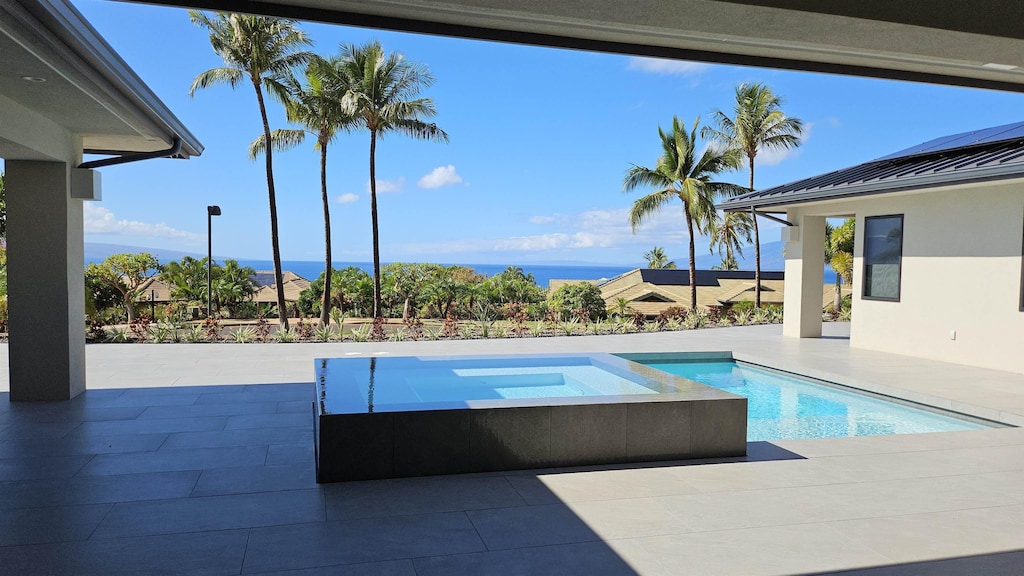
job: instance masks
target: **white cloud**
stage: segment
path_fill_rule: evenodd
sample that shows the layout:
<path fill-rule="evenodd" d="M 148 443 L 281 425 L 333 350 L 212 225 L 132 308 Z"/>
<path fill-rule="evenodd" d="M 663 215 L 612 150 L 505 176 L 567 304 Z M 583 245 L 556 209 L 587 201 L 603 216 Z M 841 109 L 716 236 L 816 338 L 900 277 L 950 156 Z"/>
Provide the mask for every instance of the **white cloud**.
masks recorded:
<path fill-rule="evenodd" d="M 475 238 L 397 245 L 392 248 L 408 255 L 431 254 L 455 254 L 477 252 L 563 252 L 569 250 L 584 249 L 649 248 L 654 245 L 675 247 L 669 253 L 684 250 L 687 237 L 681 204 L 673 203 L 660 212 L 651 216 L 634 234 L 628 220 L 629 208 L 594 209 L 571 215 L 535 216 L 529 220 L 546 223 L 557 222 L 564 230 L 551 233 L 501 238 Z M 698 239 L 698 245 L 706 245 L 706 239 Z"/>
<path fill-rule="evenodd" d="M 405 181 L 404 177 L 401 177 L 393 180 L 379 179 L 376 180 L 376 188 L 378 193 L 393 193 L 403 191 Z M 366 190 L 368 194 L 370 191 L 370 182 L 368 181 L 366 185 Z"/>
<path fill-rule="evenodd" d="M 345 204 L 357 202 L 359 200 L 359 196 L 353 193 L 345 193 L 338 197 L 337 200 L 338 203 Z"/>
<path fill-rule="evenodd" d="M 558 218 L 554 216 L 537 215 L 529 218 L 529 222 L 533 224 L 545 224 L 553 222 Z"/>
<path fill-rule="evenodd" d="M 794 158 L 798 156 L 800 152 L 800 148 L 790 148 L 788 149 L 760 149 L 755 160 L 757 166 L 773 166 L 779 164 L 789 158 Z M 804 131 L 801 140 L 801 145 L 805 145 L 810 139 L 814 123 L 808 122 L 804 124 Z"/>
<path fill-rule="evenodd" d="M 450 164 L 446 166 L 441 166 L 434 169 L 429 173 L 420 178 L 417 183 L 418 187 L 429 189 L 434 189 L 450 185 L 458 184 L 463 182 L 462 177 L 457 173 L 454 165 Z"/>
<path fill-rule="evenodd" d="M 158 238 L 170 238 L 191 241 L 199 240 L 205 237 L 194 233 L 176 229 L 169 226 L 164 223 L 151 223 L 128 220 L 118 220 L 111 211 L 92 202 L 84 202 L 84 233 L 109 235 L 130 236 Z"/>
<path fill-rule="evenodd" d="M 701 74 L 710 68 L 710 65 L 705 63 L 644 57 L 631 57 L 628 64 L 627 69 L 632 70 L 636 70 L 647 73 L 667 75 L 685 75 L 689 76 Z"/>

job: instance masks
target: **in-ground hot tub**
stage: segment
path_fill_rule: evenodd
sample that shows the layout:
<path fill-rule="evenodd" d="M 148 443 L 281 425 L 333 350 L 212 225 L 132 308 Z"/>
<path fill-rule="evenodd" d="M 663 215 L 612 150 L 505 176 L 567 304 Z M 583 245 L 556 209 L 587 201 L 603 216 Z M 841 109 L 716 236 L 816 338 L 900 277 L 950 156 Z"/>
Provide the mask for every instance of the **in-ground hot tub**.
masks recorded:
<path fill-rule="evenodd" d="M 608 354 L 558 355 L 471 357 L 387 357 L 316 359 L 315 364 L 318 393 L 314 422 L 318 482 L 342 481 L 536 468 L 745 455 L 746 447 L 747 399 Z"/>

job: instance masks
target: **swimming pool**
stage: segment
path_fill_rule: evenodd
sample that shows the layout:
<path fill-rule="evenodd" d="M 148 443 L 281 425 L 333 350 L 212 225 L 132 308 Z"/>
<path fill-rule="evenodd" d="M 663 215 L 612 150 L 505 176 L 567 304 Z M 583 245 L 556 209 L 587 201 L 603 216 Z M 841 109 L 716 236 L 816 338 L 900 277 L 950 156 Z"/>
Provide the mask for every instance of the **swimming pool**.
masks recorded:
<path fill-rule="evenodd" d="M 376 357 L 316 359 L 315 366 L 318 401 L 314 403 L 314 440 L 318 482 L 327 482 L 534 468 L 740 456 L 746 453 L 747 398 L 606 354 L 562 354 L 552 355 L 469 357 Z"/>
<path fill-rule="evenodd" d="M 747 441 L 901 434 L 985 429 L 992 427 L 977 421 L 912 406 L 732 361 L 640 360 L 644 365 L 748 398 L 748 414 Z"/>

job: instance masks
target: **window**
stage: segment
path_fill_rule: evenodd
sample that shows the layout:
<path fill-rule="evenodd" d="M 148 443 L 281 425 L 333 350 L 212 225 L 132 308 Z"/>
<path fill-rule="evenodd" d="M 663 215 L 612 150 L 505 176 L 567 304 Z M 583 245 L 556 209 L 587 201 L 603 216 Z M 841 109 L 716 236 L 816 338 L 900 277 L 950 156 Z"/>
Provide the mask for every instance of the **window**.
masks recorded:
<path fill-rule="evenodd" d="M 903 215 L 865 217 L 864 247 L 864 285 L 863 298 L 868 299 L 899 301 L 903 236 Z"/>

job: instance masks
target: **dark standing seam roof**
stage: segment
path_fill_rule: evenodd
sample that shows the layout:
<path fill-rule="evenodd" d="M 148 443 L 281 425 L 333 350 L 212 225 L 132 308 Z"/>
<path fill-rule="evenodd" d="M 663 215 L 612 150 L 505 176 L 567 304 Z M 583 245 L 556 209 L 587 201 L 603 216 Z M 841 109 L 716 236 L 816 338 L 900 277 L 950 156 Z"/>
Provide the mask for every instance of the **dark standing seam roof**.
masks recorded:
<path fill-rule="evenodd" d="M 667 285 L 686 286 L 690 284 L 688 270 L 670 269 L 640 269 L 642 281 L 657 285 Z M 697 286 L 719 286 L 719 279 L 727 279 L 754 280 L 755 271 L 748 271 L 696 270 Z M 761 281 L 784 279 L 784 273 L 780 271 L 761 271 Z"/>
<path fill-rule="evenodd" d="M 796 204 L 821 200 L 945 186 L 949 185 L 1024 177 L 1024 122 L 939 138 L 874 161 L 775 187 L 748 193 L 720 203 L 717 207 L 729 210 L 735 210 Z"/>

